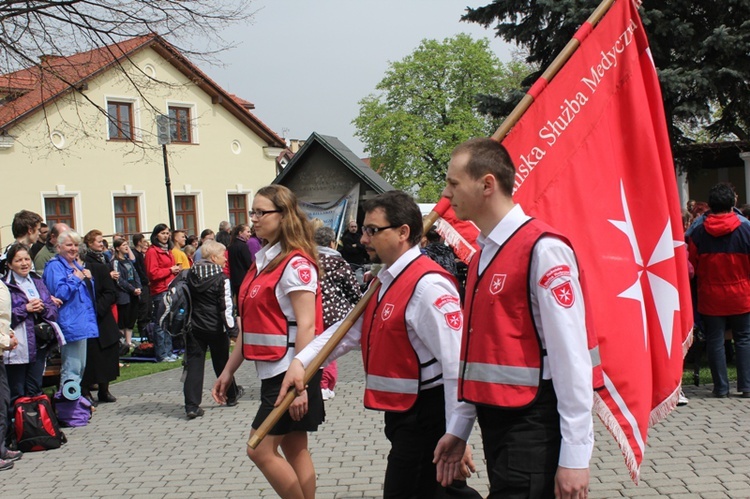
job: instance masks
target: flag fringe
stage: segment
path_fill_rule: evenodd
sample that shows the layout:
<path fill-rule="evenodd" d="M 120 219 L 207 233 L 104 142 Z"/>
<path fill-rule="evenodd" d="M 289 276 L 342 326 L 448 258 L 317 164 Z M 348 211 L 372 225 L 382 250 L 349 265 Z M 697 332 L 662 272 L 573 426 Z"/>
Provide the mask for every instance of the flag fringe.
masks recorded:
<path fill-rule="evenodd" d="M 602 422 L 614 438 L 620 448 L 631 478 L 637 486 L 639 482 L 640 467 L 629 443 L 628 438 L 614 415 L 598 393 L 594 392 L 594 410 Z"/>
<path fill-rule="evenodd" d="M 683 358 L 685 357 L 689 349 L 692 345 L 694 340 L 694 331 L 695 327 L 691 328 L 685 340 L 682 345 L 683 353 Z"/>
<path fill-rule="evenodd" d="M 453 227 L 450 223 L 441 217 L 436 222 L 436 230 L 444 239 L 447 244 L 453 249 L 457 257 L 468 264 L 476 251 L 476 249 L 462 236 L 460 232 Z"/>
<path fill-rule="evenodd" d="M 676 407 L 679 400 L 679 395 L 682 389 L 682 383 L 680 382 L 674 391 L 662 402 L 652 409 L 649 419 L 649 427 L 652 427 L 662 421 Z M 694 338 L 694 328 L 691 328 L 682 344 L 683 358 L 684 358 L 693 342 Z"/>
<path fill-rule="evenodd" d="M 663 420 L 677 405 L 682 384 L 680 382 L 675 390 L 662 402 L 659 404 L 651 411 L 649 419 L 649 428 L 654 426 Z"/>

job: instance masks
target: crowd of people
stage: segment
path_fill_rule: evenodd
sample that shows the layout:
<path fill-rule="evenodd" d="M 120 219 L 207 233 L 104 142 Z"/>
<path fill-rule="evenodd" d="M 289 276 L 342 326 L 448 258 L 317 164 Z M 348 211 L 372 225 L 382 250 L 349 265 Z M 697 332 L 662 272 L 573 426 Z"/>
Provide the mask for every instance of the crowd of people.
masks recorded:
<path fill-rule="evenodd" d="M 247 448 L 247 454 L 281 498 L 313 498 L 317 480 L 307 437 L 326 420 L 325 402 L 334 396 L 337 358 L 352 350 L 361 350 L 365 375 L 364 407 L 384 412 L 385 435 L 391 443 L 384 481 L 384 497 L 479 497 L 466 483 L 476 467 L 467 442 L 475 420 L 479 423 L 488 471 L 490 497 L 587 497 L 593 440 L 593 390 L 604 382 L 596 356 L 596 338 L 586 329 L 586 298 L 575 254 L 564 234 L 529 216 L 512 199 L 515 167 L 503 146 L 490 139 L 473 139 L 458 146 L 451 156 L 444 193 L 458 217 L 478 225 L 481 250 L 464 269 L 433 228 L 424 233 L 420 209 L 409 194 L 394 190 L 367 199 L 361 229 L 356 220 L 349 221 L 340 242 L 333 230 L 305 216 L 291 190 L 275 184 L 258 190 L 249 213 L 252 225 L 221 223 L 217 232 L 207 229 L 197 237 L 158 223 L 148 238 L 136 233 L 130 241 L 116 235 L 109 250 L 102 232 L 93 229 L 82 237 L 62 223 L 50 226 L 40 246 L 41 217 L 28 211 L 18 212 L 13 222 L 14 243 L 5 252 L 6 271 L 0 290 L 0 346 L 6 351 L 0 375 L 0 433 L 7 430 L 12 400 L 40 393 L 46 353 L 59 344 L 62 358 L 60 398 L 105 403 L 117 401 L 108 388 L 119 372 L 119 345 L 131 346 L 135 326 L 155 341 L 156 361 L 173 363 L 178 357 L 170 334 L 159 326 L 165 295 L 178 276 L 186 281 L 192 301 L 190 327 L 185 339 L 184 407 L 187 419 L 201 418 L 205 356 L 209 350 L 216 379 L 211 395 L 218 404 L 234 407 L 243 391 L 233 376 L 245 360 L 253 361 L 261 383 L 260 403 L 250 431 L 251 438 L 289 390 L 296 391 L 294 401 L 257 446 Z M 729 185 L 720 184 L 711 189 L 707 203 L 691 203 L 684 219 L 690 266 L 696 278 L 696 323 L 705 331 L 716 398 L 730 395 L 723 349 L 726 328 L 734 337 L 740 396 L 750 398 L 750 223 L 735 206 L 737 197 Z M 318 355 L 367 287 L 352 270 L 378 266 L 375 294 L 326 360 Z M 0 441 L 0 469 L 10 467 L 21 455 Z M 563 286 L 577 299 L 564 303 L 548 289 Z M 52 341 L 41 341 L 36 329 L 52 328 Z M 305 384 L 305 368 L 321 366 Z"/>

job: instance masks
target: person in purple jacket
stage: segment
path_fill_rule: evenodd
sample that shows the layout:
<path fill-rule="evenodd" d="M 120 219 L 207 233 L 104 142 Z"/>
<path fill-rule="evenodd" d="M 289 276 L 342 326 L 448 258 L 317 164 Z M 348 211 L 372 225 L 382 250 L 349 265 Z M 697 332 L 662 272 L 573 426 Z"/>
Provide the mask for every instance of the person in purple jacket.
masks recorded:
<path fill-rule="evenodd" d="M 250 236 L 247 240 L 247 245 L 251 255 L 253 263 L 255 261 L 255 256 L 257 252 L 261 249 L 263 245 L 263 241 L 256 235 L 254 226 L 252 224 L 250 227 Z"/>
<path fill-rule="evenodd" d="M 5 283 L 11 295 L 12 316 L 11 326 L 18 341 L 18 347 L 4 353 L 3 359 L 7 372 L 12 404 L 17 398 L 25 396 L 32 397 L 42 393 L 42 383 L 47 353 L 53 345 L 65 343 L 56 321 L 58 316 L 58 308 L 52 300 L 50 293 L 41 278 L 35 273 L 31 271 L 32 263 L 28 247 L 20 243 L 15 243 L 7 250 L 9 271 L 5 278 Z M 50 337 L 37 336 L 34 331 L 40 325 L 46 325 L 45 329 L 50 333 Z"/>

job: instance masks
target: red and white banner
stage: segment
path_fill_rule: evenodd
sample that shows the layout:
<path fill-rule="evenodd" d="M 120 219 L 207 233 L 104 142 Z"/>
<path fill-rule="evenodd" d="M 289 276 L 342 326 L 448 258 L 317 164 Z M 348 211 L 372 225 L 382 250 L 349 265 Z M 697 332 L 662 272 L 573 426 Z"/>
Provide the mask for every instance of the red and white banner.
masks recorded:
<path fill-rule="evenodd" d="M 436 213 L 440 214 L 440 218 L 436 221 L 436 230 L 443 237 L 445 241 L 453 250 L 457 257 L 467 264 L 479 249 L 478 245 L 476 241 L 480 232 L 477 226 L 471 221 L 463 221 L 457 218 L 447 198 L 441 198 L 433 209 Z"/>
<path fill-rule="evenodd" d="M 684 349 L 689 344 L 692 319 L 687 261 L 675 175 L 659 84 L 640 17 L 632 0 L 617 0 L 593 31 L 585 25 L 577 35 L 583 43 L 548 86 L 535 85 L 536 101 L 503 141 L 517 168 L 514 199 L 529 214 L 546 222 L 564 233 L 572 242 L 588 285 L 588 303 L 599 342 L 606 387 L 595 395 L 595 410 L 620 445 L 633 480 L 637 483 L 650 426 L 662 419 L 675 407 L 681 384 Z"/>

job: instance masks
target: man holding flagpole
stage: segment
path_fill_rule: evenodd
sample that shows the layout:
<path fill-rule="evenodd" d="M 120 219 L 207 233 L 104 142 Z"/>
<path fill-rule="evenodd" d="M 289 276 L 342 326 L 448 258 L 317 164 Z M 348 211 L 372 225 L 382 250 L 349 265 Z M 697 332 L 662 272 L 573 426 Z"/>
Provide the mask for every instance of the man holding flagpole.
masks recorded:
<path fill-rule="evenodd" d="M 468 439 L 475 417 L 473 405 L 459 403 L 456 395 L 462 315 L 455 278 L 419 251 L 422 234 L 421 212 L 412 197 L 402 191 L 389 191 L 366 201 L 362 241 L 373 263 L 385 264 L 378 276 L 382 285 L 360 317 L 327 359 L 332 360 L 352 350 L 361 348 L 366 379 L 364 403 L 367 408 L 384 411 L 385 433 L 391 444 L 384 482 L 384 498 L 432 499 L 443 496 L 437 481 L 433 453 L 440 438 L 448 431 L 462 442 Z M 291 387 L 303 392 L 304 371 L 341 322 L 333 325 L 298 353 L 286 373 L 277 401 L 277 406 Z M 474 468 L 469 455 L 464 462 L 464 448 L 460 458 L 449 465 L 451 477 L 468 477 Z M 472 497 L 472 491 L 462 484 L 461 497 Z"/>
<path fill-rule="evenodd" d="M 489 138 L 478 138 L 463 143 L 454 150 L 447 172 L 444 196 L 448 198 L 458 218 L 473 221 L 481 231 L 478 241 L 483 248 L 471 261 L 467 281 L 458 393 L 459 399 L 476 405 L 490 481 L 490 497 L 587 498 L 589 479 L 589 463 L 594 443 L 592 413 L 594 368 L 591 355 L 596 353 L 596 340 L 587 332 L 585 304 L 576 257 L 567 239 L 549 226 L 528 216 L 512 199 L 515 170 L 507 151 L 499 142 Z M 448 433 L 441 440 L 435 452 L 439 479 L 445 483 L 451 476 L 443 472 L 462 457 L 465 442 Z"/>

